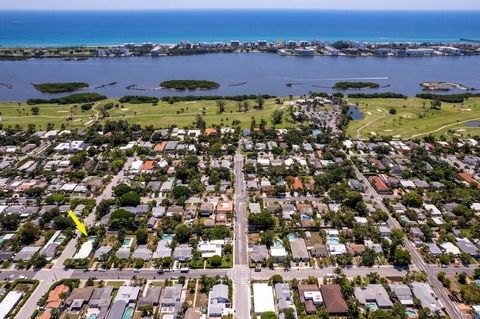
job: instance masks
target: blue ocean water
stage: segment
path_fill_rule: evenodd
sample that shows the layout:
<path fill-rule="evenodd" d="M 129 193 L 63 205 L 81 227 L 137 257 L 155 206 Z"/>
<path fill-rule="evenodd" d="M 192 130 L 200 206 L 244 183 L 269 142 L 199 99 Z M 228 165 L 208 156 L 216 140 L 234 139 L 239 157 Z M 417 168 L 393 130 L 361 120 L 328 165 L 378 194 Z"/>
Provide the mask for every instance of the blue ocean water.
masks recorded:
<path fill-rule="evenodd" d="M 131 42 L 177 43 L 181 41 L 205 41 L 209 42 L 237 40 L 248 41 L 263 39 L 271 41 L 280 40 L 316 40 L 403 41 L 431 41 L 454 42 L 461 38 L 480 39 L 480 11 L 349 11 L 299 10 L 164 10 L 160 11 L 0 11 L 0 46 L 44 46 L 121 44 Z"/>

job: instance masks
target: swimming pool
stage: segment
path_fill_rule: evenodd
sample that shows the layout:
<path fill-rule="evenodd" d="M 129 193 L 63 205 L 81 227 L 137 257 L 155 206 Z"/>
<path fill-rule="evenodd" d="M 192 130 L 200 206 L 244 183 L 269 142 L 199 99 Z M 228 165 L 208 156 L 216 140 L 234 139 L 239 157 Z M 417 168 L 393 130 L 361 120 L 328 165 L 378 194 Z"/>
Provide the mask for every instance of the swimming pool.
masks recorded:
<path fill-rule="evenodd" d="M 289 233 L 288 236 L 287 235 L 289 241 L 293 241 L 297 239 L 297 235 L 294 233 Z"/>
<path fill-rule="evenodd" d="M 59 235 L 53 242 L 57 244 L 62 244 L 66 237 L 62 235 Z"/>
<path fill-rule="evenodd" d="M 165 234 L 161 237 L 163 238 L 161 239 L 169 242 L 173 241 L 173 235 L 171 234 Z"/>
<path fill-rule="evenodd" d="M 122 319 L 128 319 L 132 318 L 134 310 L 133 307 L 128 307 L 125 311 L 123 315 Z"/>
<path fill-rule="evenodd" d="M 405 309 L 405 313 L 408 317 L 412 318 L 416 318 L 417 316 L 417 312 L 415 310 L 407 309 L 406 311 Z"/>
<path fill-rule="evenodd" d="M 340 242 L 339 238 L 335 237 L 329 237 L 327 240 L 327 244 L 339 244 Z"/>
<path fill-rule="evenodd" d="M 312 217 L 307 215 L 301 215 L 301 219 L 304 220 L 308 220 L 308 221 L 312 220 Z"/>
<path fill-rule="evenodd" d="M 128 237 L 126 238 L 125 238 L 123 242 L 122 247 L 126 248 L 130 248 L 133 242 L 133 238 L 132 237 Z"/>
<path fill-rule="evenodd" d="M 283 244 L 281 240 L 277 239 L 274 241 L 274 245 L 272 245 L 276 248 L 283 248 Z"/>
<path fill-rule="evenodd" d="M 97 318 L 96 314 L 91 314 L 86 318 L 89 319 L 96 319 Z"/>
<path fill-rule="evenodd" d="M 377 303 L 367 303 L 366 306 L 366 308 L 370 309 L 368 310 L 373 310 L 373 311 L 378 309 L 377 305 L 375 304 Z"/>

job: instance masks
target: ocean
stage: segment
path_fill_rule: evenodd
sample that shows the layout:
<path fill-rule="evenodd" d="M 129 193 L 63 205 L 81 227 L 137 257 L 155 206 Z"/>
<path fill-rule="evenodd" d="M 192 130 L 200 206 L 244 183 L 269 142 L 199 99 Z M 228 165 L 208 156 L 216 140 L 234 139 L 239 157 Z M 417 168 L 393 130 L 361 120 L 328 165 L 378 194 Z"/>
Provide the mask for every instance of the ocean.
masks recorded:
<path fill-rule="evenodd" d="M 238 40 L 244 41 L 269 40 L 317 40 L 324 41 L 347 40 L 370 41 L 454 42 L 462 38 L 480 40 L 480 11 L 349 11 L 299 10 L 161 10 L 159 11 L 0 11 L 0 47 L 39 46 L 102 45 L 149 42 L 160 43 L 177 43 L 182 41 L 207 42 Z"/>

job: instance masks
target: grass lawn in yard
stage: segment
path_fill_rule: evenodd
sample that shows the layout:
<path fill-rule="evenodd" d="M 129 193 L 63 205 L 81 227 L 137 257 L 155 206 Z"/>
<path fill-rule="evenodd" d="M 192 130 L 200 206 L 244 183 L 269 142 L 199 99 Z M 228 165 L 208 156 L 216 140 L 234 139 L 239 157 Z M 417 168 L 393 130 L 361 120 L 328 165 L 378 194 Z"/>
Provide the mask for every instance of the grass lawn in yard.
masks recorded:
<path fill-rule="evenodd" d="M 125 281 L 108 281 L 104 284 L 108 286 L 112 286 L 113 288 L 117 288 L 117 289 L 121 287 L 125 284 Z"/>
<path fill-rule="evenodd" d="M 356 121 L 351 121 L 347 129 L 347 136 L 354 139 L 358 138 L 363 139 L 368 139 L 371 135 L 382 136 L 389 136 L 402 139 L 420 138 L 431 134 L 437 137 L 441 135 L 464 137 L 470 134 L 475 135 L 480 133 L 480 127 L 469 127 L 464 123 L 467 121 L 480 121 L 480 98 L 470 98 L 463 103 L 448 103 L 442 102 L 440 110 L 435 110 L 430 107 L 430 100 L 426 100 L 412 97 L 407 99 L 348 99 L 349 103 L 358 106 L 364 117 L 360 120 Z"/>

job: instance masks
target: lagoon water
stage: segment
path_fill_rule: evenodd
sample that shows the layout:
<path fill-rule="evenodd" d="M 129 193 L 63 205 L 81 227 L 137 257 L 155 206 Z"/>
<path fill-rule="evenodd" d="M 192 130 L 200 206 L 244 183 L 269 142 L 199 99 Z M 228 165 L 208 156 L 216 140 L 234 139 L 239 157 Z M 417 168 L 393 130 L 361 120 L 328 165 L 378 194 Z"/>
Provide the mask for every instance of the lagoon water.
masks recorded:
<path fill-rule="evenodd" d="M 370 41 L 432 41 L 453 42 L 463 38 L 480 40 L 480 11 L 346 11 L 324 10 L 150 10 L 148 11 L 0 11 L 0 46 L 48 46 L 120 44 L 131 42 L 177 43 L 181 41 L 206 42 L 220 41 L 227 42 L 232 40 L 253 41 L 264 39 L 269 41 L 284 40 L 320 40 L 324 41 L 347 40 Z"/>
<path fill-rule="evenodd" d="M 0 83 L 12 84 L 12 90 L 0 85 L 0 101 L 21 101 L 34 97 L 45 98 L 61 96 L 66 94 L 42 94 L 33 88 L 32 83 L 53 82 L 86 82 L 91 86 L 87 91 L 97 92 L 112 97 L 119 97 L 132 94 L 157 96 L 184 95 L 192 94 L 199 95 L 269 94 L 281 96 L 306 94 L 311 91 L 318 92 L 332 92 L 331 88 L 337 81 L 371 81 L 387 87 L 370 90 L 350 90 L 345 92 L 394 92 L 412 95 L 421 92 L 420 82 L 429 81 L 448 81 L 461 83 L 469 87 L 480 89 L 480 75 L 478 71 L 480 56 L 438 57 L 413 58 L 347 57 L 289 57 L 266 53 L 227 53 L 189 56 L 120 58 L 94 58 L 83 61 L 65 61 L 61 59 L 36 59 L 24 61 L 0 61 Z M 160 82 L 171 79 L 203 79 L 215 81 L 221 85 L 217 90 L 183 92 L 157 89 Z M 126 87 L 133 84 L 146 91 L 127 90 Z M 93 87 L 117 81 L 118 84 L 97 89 Z M 292 83 L 292 87 L 286 87 L 287 83 Z"/>

